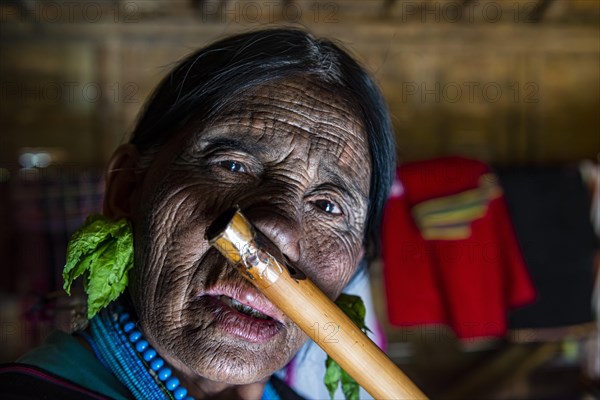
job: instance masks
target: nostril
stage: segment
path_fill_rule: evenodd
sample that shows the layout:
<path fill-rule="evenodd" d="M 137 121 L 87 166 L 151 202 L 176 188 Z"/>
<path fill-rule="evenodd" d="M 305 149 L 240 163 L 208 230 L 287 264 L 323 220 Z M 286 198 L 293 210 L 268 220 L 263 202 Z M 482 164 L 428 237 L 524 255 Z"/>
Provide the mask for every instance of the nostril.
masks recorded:
<path fill-rule="evenodd" d="M 293 278 L 297 280 L 301 280 L 306 279 L 306 275 L 299 269 L 293 265 L 289 258 L 284 254 L 284 259 L 285 265 L 287 268 L 290 274 Z"/>

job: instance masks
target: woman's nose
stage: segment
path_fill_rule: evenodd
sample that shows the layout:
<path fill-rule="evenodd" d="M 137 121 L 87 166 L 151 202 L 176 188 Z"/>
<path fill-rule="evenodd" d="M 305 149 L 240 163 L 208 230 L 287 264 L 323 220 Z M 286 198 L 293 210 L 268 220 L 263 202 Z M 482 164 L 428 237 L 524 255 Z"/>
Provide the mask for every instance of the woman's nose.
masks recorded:
<path fill-rule="evenodd" d="M 296 262 L 300 259 L 301 249 L 300 240 L 301 236 L 300 227 L 300 223 L 292 216 L 283 214 L 280 210 L 260 208 L 262 209 L 252 209 L 242 210 L 251 223 L 270 240 L 276 245 L 279 249 L 292 263 Z"/>

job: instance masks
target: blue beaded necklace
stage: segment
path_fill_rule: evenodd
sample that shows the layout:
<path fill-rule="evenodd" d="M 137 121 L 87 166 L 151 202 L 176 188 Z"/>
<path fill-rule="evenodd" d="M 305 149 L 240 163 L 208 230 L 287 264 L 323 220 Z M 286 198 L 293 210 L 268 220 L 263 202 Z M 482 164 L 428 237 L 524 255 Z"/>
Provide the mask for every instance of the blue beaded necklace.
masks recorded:
<path fill-rule="evenodd" d="M 187 395 L 187 389 L 181 385 L 178 379 L 172 375 L 172 371 L 143 337 L 130 316 L 121 305 L 110 305 L 90 321 L 90 326 L 94 350 L 100 360 L 130 391 L 136 399 L 153 399 L 160 400 L 165 399 L 188 400 L 193 398 Z"/>
<path fill-rule="evenodd" d="M 88 340 L 94 352 L 101 362 L 126 386 L 136 399 L 163 400 L 161 399 L 193 400 L 187 390 L 173 374 L 171 369 L 143 337 L 143 336 L 130 315 L 121 304 L 113 303 L 100 312 L 90 322 L 91 336 Z M 279 400 L 279 396 L 271 384 L 267 381 L 261 400 Z"/>

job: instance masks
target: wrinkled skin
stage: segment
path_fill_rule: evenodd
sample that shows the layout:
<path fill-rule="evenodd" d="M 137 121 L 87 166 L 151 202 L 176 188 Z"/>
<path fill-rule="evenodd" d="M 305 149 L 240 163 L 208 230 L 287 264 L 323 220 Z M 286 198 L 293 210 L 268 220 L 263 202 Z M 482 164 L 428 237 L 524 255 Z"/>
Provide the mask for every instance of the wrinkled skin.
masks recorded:
<path fill-rule="evenodd" d="M 280 311 L 272 311 L 270 315 L 279 321 L 278 328 L 268 340 L 250 340 L 223 330 L 215 321 L 215 313 L 209 310 L 204 295 L 217 292 L 237 293 L 250 303 L 270 304 L 203 239 L 206 228 L 218 215 L 237 203 L 251 222 L 278 246 L 294 265 L 298 267 L 332 299 L 336 298 L 354 273 L 361 257 L 370 178 L 370 155 L 364 129 L 346 103 L 327 88 L 297 80 L 276 83 L 245 93 L 226 109 L 215 122 L 198 130 L 191 128 L 173 138 L 162 147 L 144 173 L 135 195 L 136 201 L 132 216 L 135 232 L 135 263 L 130 290 L 143 332 L 154 347 L 177 370 L 177 374 L 194 396 L 201 397 L 225 392 L 234 385 L 249 385 L 247 396 L 259 398 L 266 379 L 290 360 L 308 337 Z"/>

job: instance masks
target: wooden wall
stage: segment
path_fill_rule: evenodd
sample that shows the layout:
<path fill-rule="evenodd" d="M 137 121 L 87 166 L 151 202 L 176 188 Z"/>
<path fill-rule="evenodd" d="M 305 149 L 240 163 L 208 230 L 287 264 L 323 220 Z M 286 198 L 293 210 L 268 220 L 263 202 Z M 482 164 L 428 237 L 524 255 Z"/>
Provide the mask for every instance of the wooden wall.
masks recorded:
<path fill-rule="evenodd" d="M 19 154 L 31 147 L 50 150 L 55 162 L 76 165 L 100 165 L 106 162 L 113 149 L 127 138 L 145 98 L 178 58 L 226 34 L 277 24 L 303 25 L 317 34 L 339 39 L 375 74 L 388 101 L 393 116 L 401 160 L 416 160 L 444 154 L 460 154 L 509 165 L 571 163 L 583 158 L 596 158 L 600 150 L 600 33 L 597 1 L 554 2 L 538 23 L 527 20 L 536 2 L 474 2 L 478 5 L 459 9 L 457 1 L 365 1 L 333 2 L 297 1 L 293 9 L 273 2 L 229 1 L 218 14 L 216 0 L 190 11 L 190 2 L 122 2 L 118 7 L 109 2 L 53 3 L 56 8 L 37 6 L 26 13 L 6 4 L 0 8 L 0 108 L 1 130 L 0 165 L 17 166 Z"/>

